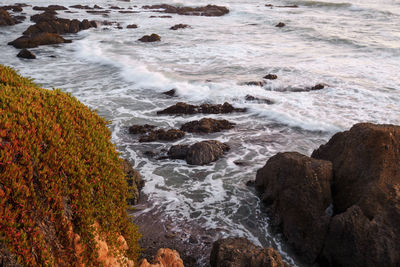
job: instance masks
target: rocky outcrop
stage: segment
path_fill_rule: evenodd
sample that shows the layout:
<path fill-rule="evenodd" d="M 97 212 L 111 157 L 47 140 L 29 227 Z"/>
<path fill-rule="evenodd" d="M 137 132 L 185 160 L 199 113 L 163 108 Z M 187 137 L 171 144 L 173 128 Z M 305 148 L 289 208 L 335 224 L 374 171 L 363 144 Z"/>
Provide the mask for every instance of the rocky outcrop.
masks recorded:
<path fill-rule="evenodd" d="M 178 102 L 178 103 L 163 110 L 156 112 L 160 115 L 165 114 L 169 115 L 186 114 L 195 114 L 199 113 L 208 114 L 217 114 L 237 112 L 244 112 L 247 110 L 244 108 L 235 108 L 230 104 L 226 102 L 223 104 L 203 104 L 199 106 L 187 104 L 183 102 Z"/>
<path fill-rule="evenodd" d="M 70 43 L 71 41 L 65 39 L 59 35 L 54 33 L 40 33 L 33 36 L 24 36 L 20 37 L 13 41 L 8 43 L 8 44 L 20 49 L 25 48 L 33 48 L 37 47 L 41 45 L 47 45 L 65 43 Z"/>
<path fill-rule="evenodd" d="M 210 118 L 204 118 L 198 121 L 193 121 L 183 124 L 180 129 L 183 131 L 187 132 L 196 133 L 206 133 L 219 132 L 223 130 L 231 129 L 233 128 L 235 124 L 230 122 L 226 120 L 218 120 Z"/>
<path fill-rule="evenodd" d="M 226 238 L 214 242 L 210 257 L 210 263 L 212 267 L 283 267 L 289 267 L 289 264 L 283 261 L 281 256 L 274 248 L 262 248 L 255 245 L 245 238 Z"/>
<path fill-rule="evenodd" d="M 151 264 L 146 260 L 148 259 L 144 259 L 140 262 L 139 267 L 184 267 L 184 265 L 183 261 L 180 257 L 179 253 L 175 250 L 172 250 L 168 248 L 162 248 L 158 250 L 156 255 L 155 255 L 154 259 Z"/>
<path fill-rule="evenodd" d="M 314 151 L 311 158 L 295 153 L 281 153 L 271 158 L 257 174 L 257 187 L 264 192 L 263 198 L 275 223 L 281 226 L 284 235 L 308 263 L 318 263 L 322 266 L 381 266 L 396 267 L 400 261 L 400 243 L 397 237 L 400 236 L 400 229 L 397 225 L 400 219 L 400 127 L 392 125 L 379 125 L 364 123 L 354 125 L 350 130 L 335 134 L 327 144 Z"/>
<path fill-rule="evenodd" d="M 321 258 L 325 264 L 347 266 L 397 266 L 400 261 L 400 243 L 398 238 L 400 231 L 398 224 L 400 217 L 400 127 L 392 125 L 378 125 L 365 123 L 355 125 L 348 131 L 334 135 L 329 142 L 313 152 L 312 157 L 331 161 L 333 165 L 334 178 L 332 186 L 334 209 L 334 214 Z"/>
<path fill-rule="evenodd" d="M 175 25 L 171 27 L 170 26 L 170 30 L 176 30 L 181 29 L 190 28 L 190 26 L 186 24 L 177 24 Z"/>
<path fill-rule="evenodd" d="M 124 159 L 123 162 L 122 166 L 124 173 L 125 173 L 129 188 L 129 191 L 131 198 L 126 199 L 130 205 L 135 205 L 138 203 L 140 196 L 140 190 L 143 188 L 144 184 L 144 180 L 142 180 L 140 175 L 139 172 L 134 169 L 128 160 Z"/>
<path fill-rule="evenodd" d="M 9 11 L 3 10 L 5 9 L 0 9 L 0 26 L 11 26 L 16 24 L 16 21 L 12 18 L 8 12 Z"/>
<path fill-rule="evenodd" d="M 144 42 L 156 42 L 161 41 L 161 37 L 157 34 L 154 33 L 150 35 L 145 35 L 139 39 L 139 41 Z"/>
<path fill-rule="evenodd" d="M 178 7 L 166 4 L 159 4 L 161 5 L 144 6 L 141 8 L 146 9 L 161 9 L 164 11 L 158 11 L 160 12 L 177 14 L 181 15 L 202 16 L 222 16 L 229 13 L 229 9 L 223 6 L 212 5 L 208 5 L 203 7 Z"/>
<path fill-rule="evenodd" d="M 186 159 L 187 163 L 193 165 L 204 165 L 212 162 L 218 160 L 227 150 L 228 152 L 230 148 L 228 145 L 215 140 L 209 140 L 205 141 L 199 142 L 189 147 L 187 152 Z"/>
<path fill-rule="evenodd" d="M 228 145 L 215 140 L 208 140 L 206 141 L 202 141 L 194 144 L 190 146 L 188 145 L 175 145 L 170 148 L 168 152 L 168 157 L 172 159 L 185 159 L 188 164 L 195 165 L 204 165 L 210 163 L 219 159 L 225 152 L 229 151 L 230 147 Z"/>
<path fill-rule="evenodd" d="M 272 216 L 273 224 L 280 227 L 283 233 L 289 242 L 304 259 L 308 262 L 314 262 L 322 248 L 330 220 L 330 216 L 325 213 L 332 201 L 330 186 L 332 179 L 332 164 L 328 161 L 314 159 L 295 152 L 288 152 L 284 153 L 280 153 L 270 158 L 264 167 L 257 171 L 256 180 L 256 187 L 263 193 L 262 198 Z"/>
<path fill-rule="evenodd" d="M 17 57 L 28 59 L 36 59 L 36 57 L 32 52 L 27 49 L 22 49 L 17 55 Z"/>

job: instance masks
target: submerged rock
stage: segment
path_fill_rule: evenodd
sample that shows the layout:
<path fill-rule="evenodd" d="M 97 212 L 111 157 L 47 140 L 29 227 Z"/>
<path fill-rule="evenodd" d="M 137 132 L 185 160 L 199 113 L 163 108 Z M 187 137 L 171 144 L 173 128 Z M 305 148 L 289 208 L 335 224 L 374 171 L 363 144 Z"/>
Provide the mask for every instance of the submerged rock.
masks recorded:
<path fill-rule="evenodd" d="M 274 26 L 277 27 L 281 28 L 286 26 L 286 24 L 282 22 L 280 22 Z"/>
<path fill-rule="evenodd" d="M 235 112 L 244 112 L 247 110 L 243 108 L 235 108 L 230 104 L 226 102 L 223 104 L 203 104 L 199 106 L 198 106 L 187 104 L 183 102 L 178 102 L 176 104 L 165 109 L 157 112 L 157 114 L 161 115 L 164 114 L 172 115 L 181 114 L 197 114 L 195 113 L 213 114 L 228 113 Z"/>
<path fill-rule="evenodd" d="M 17 57 L 28 59 L 36 59 L 36 56 L 30 51 L 26 49 L 22 49 L 17 55 Z"/>
<path fill-rule="evenodd" d="M 162 94 L 172 97 L 176 96 L 176 89 L 172 89 L 170 90 L 162 93 Z"/>
<path fill-rule="evenodd" d="M 177 24 L 175 25 L 171 27 L 170 26 L 170 30 L 176 30 L 181 29 L 190 28 L 190 26 L 186 24 Z"/>
<path fill-rule="evenodd" d="M 262 103 L 268 104 L 270 105 L 275 103 L 275 102 L 269 99 L 263 98 L 253 97 L 255 96 L 250 95 L 246 95 L 245 100 L 248 101 Z"/>
<path fill-rule="evenodd" d="M 141 8 L 146 9 L 162 9 L 164 10 L 159 12 L 169 13 L 173 13 L 181 15 L 202 16 L 222 16 L 229 13 L 229 9 L 223 6 L 211 5 L 209 5 L 201 7 L 178 7 L 166 4 L 159 4 L 161 5 L 144 6 Z"/>
<path fill-rule="evenodd" d="M 218 120 L 210 118 L 204 118 L 198 121 L 193 121 L 186 123 L 181 126 L 181 130 L 186 132 L 205 133 L 219 132 L 223 130 L 232 129 L 235 124 L 230 122 L 226 120 Z"/>
<path fill-rule="evenodd" d="M 189 147 L 187 152 L 186 159 L 187 163 L 193 165 L 204 165 L 212 162 L 218 160 L 227 150 L 228 152 L 230 148 L 228 145 L 215 140 L 209 140 L 205 141 L 199 142 Z"/>
<path fill-rule="evenodd" d="M 146 35 L 140 38 L 139 41 L 144 42 L 156 42 L 161 41 L 161 37 L 157 34 L 154 33 L 150 35 Z"/>
<path fill-rule="evenodd" d="M 258 86 L 263 87 L 265 84 L 265 82 L 261 81 L 251 81 L 243 83 L 245 85 L 254 86 Z"/>
<path fill-rule="evenodd" d="M 221 239 L 213 243 L 213 245 L 210 257 L 210 263 L 212 267 L 282 267 L 289 267 L 289 264 L 283 261 L 281 256 L 274 248 L 263 248 L 256 246 L 247 239 L 238 237 L 236 238 L 231 238 Z"/>
<path fill-rule="evenodd" d="M 331 192 L 332 170 L 332 164 L 328 161 L 314 159 L 295 152 L 284 152 L 271 157 L 263 168 L 257 171 L 256 180 L 256 188 L 263 192 L 262 199 L 268 208 L 272 217 L 272 221 L 275 226 L 279 226 L 288 241 L 295 249 L 306 261 L 311 263 L 315 261 L 323 246 L 324 238 L 327 232 L 330 219 L 324 212 L 332 202 Z"/>

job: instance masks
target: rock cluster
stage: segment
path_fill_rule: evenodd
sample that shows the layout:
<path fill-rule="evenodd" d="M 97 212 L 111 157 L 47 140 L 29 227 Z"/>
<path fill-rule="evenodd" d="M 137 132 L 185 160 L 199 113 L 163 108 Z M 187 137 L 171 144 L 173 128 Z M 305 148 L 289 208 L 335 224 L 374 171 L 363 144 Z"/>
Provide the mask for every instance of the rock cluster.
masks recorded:
<path fill-rule="evenodd" d="M 162 9 L 164 10 L 159 12 L 183 15 L 200 16 L 222 16 L 229 13 L 229 9 L 223 6 L 212 5 L 208 5 L 203 7 L 178 7 L 166 4 L 159 4 L 161 5 L 156 5 L 148 6 L 148 5 L 141 7 L 144 9 Z"/>
<path fill-rule="evenodd" d="M 183 103 L 185 102 L 178 102 L 176 104 L 165 109 L 157 112 L 157 114 L 161 115 L 164 114 L 170 115 L 183 114 L 195 114 L 199 113 L 208 114 L 218 114 L 225 113 L 240 112 L 244 112 L 247 110 L 243 108 L 235 108 L 230 104 L 226 102 L 223 104 L 203 104 L 199 106 Z"/>
<path fill-rule="evenodd" d="M 322 266 L 397 266 L 400 261 L 400 229 L 398 225 L 400 217 L 400 127 L 392 125 L 378 125 L 364 123 L 354 125 L 349 131 L 338 133 L 331 138 L 329 142 L 313 152 L 312 158 L 296 153 L 281 153 L 271 158 L 263 168 L 257 172 L 256 182 L 257 188 L 263 192 L 263 200 L 267 206 L 275 224 L 280 226 L 285 236 L 304 260 L 310 263 L 318 263 Z"/>
<path fill-rule="evenodd" d="M 155 126 L 146 124 L 144 125 L 132 125 L 129 129 L 129 133 L 134 134 L 142 134 L 139 139 L 139 142 L 151 142 L 160 140 L 163 141 L 171 141 L 179 139 L 184 137 L 186 133 L 181 130 L 175 129 L 163 130 L 165 129 L 159 129 L 155 130 Z"/>
<path fill-rule="evenodd" d="M 197 133 L 206 133 L 219 132 L 223 130 L 231 129 L 233 128 L 235 124 L 230 122 L 226 120 L 218 120 L 210 118 L 204 118 L 198 121 L 193 121 L 186 123 L 181 126 L 181 130 L 186 132 Z"/>

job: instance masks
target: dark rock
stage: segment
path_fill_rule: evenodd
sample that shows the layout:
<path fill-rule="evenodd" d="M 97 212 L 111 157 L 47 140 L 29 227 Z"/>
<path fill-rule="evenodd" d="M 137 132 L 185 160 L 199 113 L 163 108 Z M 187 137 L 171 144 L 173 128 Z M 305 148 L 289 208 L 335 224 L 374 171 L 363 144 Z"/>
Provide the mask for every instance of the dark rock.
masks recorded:
<path fill-rule="evenodd" d="M 135 29 L 139 27 L 135 24 L 131 24 L 126 26 L 128 27 L 126 28 L 131 29 Z"/>
<path fill-rule="evenodd" d="M 20 15 L 16 16 L 12 16 L 12 17 L 14 20 L 16 24 L 22 23 L 26 18 L 26 16 Z"/>
<path fill-rule="evenodd" d="M 285 153 L 280 153 L 270 158 L 264 167 L 257 171 L 256 180 L 256 185 L 257 189 L 263 192 L 262 200 L 266 204 L 271 215 L 273 224 L 280 227 L 287 240 L 303 258 L 306 262 L 313 263 L 322 249 L 325 235 L 326 236 L 330 219 L 325 213 L 332 201 L 331 194 L 332 164 L 328 161 L 314 159 L 295 152 L 287 152 Z"/>
<path fill-rule="evenodd" d="M 143 154 L 149 157 L 155 157 L 157 154 L 153 151 L 145 151 Z"/>
<path fill-rule="evenodd" d="M 70 6 L 70 8 L 81 9 L 93 9 L 93 8 L 87 5 L 84 6 L 79 4 L 77 5 Z"/>
<path fill-rule="evenodd" d="M 23 10 L 23 8 L 19 6 L 17 6 L 13 8 L 12 11 L 15 12 L 22 12 Z"/>
<path fill-rule="evenodd" d="M 255 245 L 245 238 L 240 238 L 231 238 L 221 239 L 213 243 L 210 259 L 210 263 L 212 267 L 290 267 L 287 263 L 283 261 L 281 255 L 277 251 L 272 248 L 262 248 Z"/>
<path fill-rule="evenodd" d="M 116 6 L 110 6 L 110 9 L 119 10 L 119 9 L 123 9 L 123 8 Z"/>
<path fill-rule="evenodd" d="M 311 90 L 319 90 L 324 89 L 325 85 L 323 84 L 318 84 L 316 85 L 312 87 L 311 86 Z"/>
<path fill-rule="evenodd" d="M 245 82 L 244 85 L 254 86 L 258 86 L 263 87 L 265 84 L 265 82 L 261 81 L 248 81 L 250 82 Z"/>
<path fill-rule="evenodd" d="M 67 10 L 69 9 L 65 7 L 60 5 L 49 5 L 48 7 L 43 7 L 35 6 L 34 5 L 33 10 L 45 11 L 50 10 Z"/>
<path fill-rule="evenodd" d="M 278 76 L 274 74 L 273 74 L 268 74 L 262 78 L 265 78 L 263 79 L 274 80 L 278 78 Z"/>
<path fill-rule="evenodd" d="M 160 5 L 144 6 L 141 8 L 146 9 L 162 9 L 164 10 L 160 12 L 169 13 L 173 13 L 181 15 L 202 16 L 222 16 L 228 13 L 229 13 L 229 9 L 225 7 L 221 6 L 213 5 L 209 5 L 202 7 L 178 7 L 166 4 L 162 4 Z"/>
<path fill-rule="evenodd" d="M 183 102 L 178 102 L 178 103 L 163 110 L 157 112 L 157 114 L 166 114 L 170 115 L 181 114 L 195 114 L 197 113 L 212 114 L 230 113 L 235 112 L 244 112 L 247 110 L 243 108 L 235 108 L 230 104 L 226 102 L 223 104 L 203 104 L 199 106 L 198 106 L 187 104 Z"/>
<path fill-rule="evenodd" d="M 190 26 L 186 24 L 177 24 L 175 25 L 171 27 L 170 26 L 170 30 L 175 30 L 187 28 L 190 28 Z"/>
<path fill-rule="evenodd" d="M 169 149 L 168 154 L 169 158 L 174 159 L 186 159 L 186 156 L 189 149 L 189 145 L 174 145 Z"/>
<path fill-rule="evenodd" d="M 235 124 L 230 122 L 226 120 L 218 120 L 210 118 L 204 118 L 199 121 L 193 121 L 183 124 L 180 129 L 183 131 L 187 132 L 206 133 L 219 132 L 223 130 L 232 129 Z"/>
<path fill-rule="evenodd" d="M 26 49 L 22 49 L 17 55 L 17 57 L 29 59 L 36 59 L 36 56 L 30 51 Z"/>
<path fill-rule="evenodd" d="M 246 182 L 246 186 L 253 187 L 251 186 L 255 186 L 255 180 L 250 180 Z"/>
<path fill-rule="evenodd" d="M 9 11 L 3 10 L 5 9 L 0 9 L 0 26 L 11 26 L 16 24 L 16 21 L 12 18 L 8 12 Z"/>
<path fill-rule="evenodd" d="M 249 162 L 247 161 L 237 160 L 236 160 L 232 162 L 234 163 L 234 164 L 238 166 L 250 166 L 253 165 Z"/>
<path fill-rule="evenodd" d="M 166 15 L 162 16 L 151 16 L 148 18 L 172 18 L 172 16 Z"/>
<path fill-rule="evenodd" d="M 20 37 L 13 41 L 8 43 L 8 44 L 20 49 L 23 48 L 33 48 L 42 45 L 47 45 L 65 43 L 69 43 L 72 41 L 66 40 L 59 35 L 54 33 L 50 33 L 44 32 L 46 33 L 40 33 L 30 37 L 31 36 L 24 36 Z"/>
<path fill-rule="evenodd" d="M 191 146 L 187 152 L 186 160 L 188 164 L 195 165 L 204 165 L 210 163 L 219 159 L 224 153 L 230 149 L 228 145 L 215 140 L 209 140 L 205 141 L 199 142 Z"/>
<path fill-rule="evenodd" d="M 87 13 L 97 15 L 106 15 L 110 13 L 110 11 L 108 10 L 86 10 Z"/>
<path fill-rule="evenodd" d="M 33 21 L 37 23 L 41 21 L 45 21 L 56 20 L 57 18 L 56 16 L 57 12 L 53 10 L 48 10 L 40 14 L 38 14 L 31 16 L 30 20 Z"/>
<path fill-rule="evenodd" d="M 281 22 L 280 22 L 276 25 L 275 26 L 275 27 L 279 27 L 280 28 L 286 26 L 285 23 Z"/>
<path fill-rule="evenodd" d="M 171 90 L 161 93 L 164 94 L 168 96 L 172 97 L 176 96 L 176 89 L 171 89 Z"/>
<path fill-rule="evenodd" d="M 261 103 L 270 104 L 274 104 L 274 101 L 268 99 L 262 98 L 258 98 L 251 95 L 246 95 L 245 100 L 248 101 L 256 102 Z"/>
<path fill-rule="evenodd" d="M 132 198 L 128 199 L 128 203 L 131 205 L 135 205 L 138 203 L 140 195 L 140 191 L 143 187 L 144 185 L 144 181 L 141 177 L 139 173 L 134 169 L 128 160 L 123 160 L 122 165 L 123 170 L 126 176 L 129 188 L 129 194 L 130 192 Z"/>
<path fill-rule="evenodd" d="M 296 5 L 285 5 L 283 6 L 277 6 L 275 7 L 284 8 L 297 8 L 300 6 Z"/>
<path fill-rule="evenodd" d="M 159 35 L 152 33 L 154 34 L 148 35 L 146 35 L 139 39 L 139 41 L 144 42 L 152 42 L 161 41 L 161 37 Z"/>
<path fill-rule="evenodd" d="M 164 129 L 160 129 L 155 131 L 151 130 L 147 134 L 140 137 L 139 142 L 151 142 L 159 140 L 166 141 L 173 141 L 181 138 L 185 136 L 185 132 L 182 131 L 177 129 L 170 129 L 166 131 Z"/>
<path fill-rule="evenodd" d="M 144 125 L 133 125 L 129 127 L 129 133 L 132 134 L 144 134 L 152 130 L 157 126 L 146 124 Z"/>

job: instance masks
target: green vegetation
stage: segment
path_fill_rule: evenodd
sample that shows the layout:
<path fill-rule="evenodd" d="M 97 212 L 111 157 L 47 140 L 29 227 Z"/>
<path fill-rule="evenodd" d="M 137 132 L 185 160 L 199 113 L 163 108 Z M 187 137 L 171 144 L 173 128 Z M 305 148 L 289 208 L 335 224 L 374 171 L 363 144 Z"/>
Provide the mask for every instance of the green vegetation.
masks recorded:
<path fill-rule="evenodd" d="M 124 236 L 130 248 L 123 255 L 136 261 L 139 253 L 137 228 L 131 223 L 126 212 L 128 188 L 121 166 L 122 162 L 110 139 L 111 135 L 105 120 L 70 95 L 57 90 L 49 90 L 43 89 L 34 84 L 31 79 L 23 78 L 10 68 L 0 65 L 0 242 L 6 245 L 9 251 L 15 255 L 20 263 L 27 266 L 40 266 L 67 263 L 71 265 L 79 261 L 74 251 L 68 229 L 73 228 L 74 232 L 80 235 L 84 250 L 80 258 L 88 265 L 100 265 L 96 262 L 97 252 L 95 239 L 96 231 L 94 225 L 97 221 L 100 226 L 99 236 L 110 245 L 115 253 L 120 246 L 117 240 L 119 235 Z"/>

